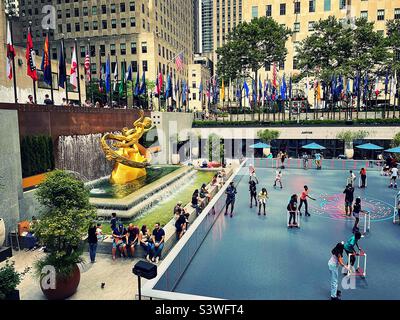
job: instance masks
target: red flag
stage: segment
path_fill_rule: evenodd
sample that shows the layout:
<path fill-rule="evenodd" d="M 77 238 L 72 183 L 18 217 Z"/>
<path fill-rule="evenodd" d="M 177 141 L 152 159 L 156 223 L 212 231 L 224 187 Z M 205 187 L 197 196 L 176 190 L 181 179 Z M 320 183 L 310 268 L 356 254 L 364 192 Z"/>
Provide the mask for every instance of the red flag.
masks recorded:
<path fill-rule="evenodd" d="M 73 87 L 76 88 L 78 87 L 77 69 L 78 67 L 75 46 L 73 49 L 73 53 L 72 57 L 70 73 L 70 82 Z"/>
<path fill-rule="evenodd" d="M 277 88 L 278 87 L 277 82 L 277 66 L 275 61 L 273 64 L 273 82 L 272 84 L 274 88 Z"/>
<path fill-rule="evenodd" d="M 178 72 L 182 71 L 183 69 L 183 52 L 181 53 L 177 56 L 175 61 L 176 65 L 176 68 Z"/>
<path fill-rule="evenodd" d="M 162 91 L 163 81 L 163 77 L 161 72 L 160 70 L 158 77 L 158 91 L 160 95 Z"/>
<path fill-rule="evenodd" d="M 8 20 L 7 27 L 7 76 L 10 81 L 13 77 L 13 70 L 12 63 L 15 56 L 15 52 L 12 41 L 11 32 L 10 23 Z"/>
<path fill-rule="evenodd" d="M 37 81 L 38 80 L 37 71 L 35 63 L 35 52 L 33 48 L 33 44 L 30 26 L 28 29 L 27 42 L 26 52 L 27 70 L 27 75 L 31 77 L 33 81 Z"/>

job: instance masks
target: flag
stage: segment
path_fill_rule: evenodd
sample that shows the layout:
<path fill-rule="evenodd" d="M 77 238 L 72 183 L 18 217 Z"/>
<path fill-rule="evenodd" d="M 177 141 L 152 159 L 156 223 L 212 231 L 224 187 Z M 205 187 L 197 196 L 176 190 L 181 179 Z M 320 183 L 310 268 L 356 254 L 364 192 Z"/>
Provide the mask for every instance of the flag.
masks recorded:
<path fill-rule="evenodd" d="M 125 77 L 123 76 L 121 76 L 121 80 L 119 86 L 119 96 L 124 96 L 125 90 Z M 125 66 L 126 62 L 122 64 L 121 73 L 121 75 L 125 75 L 126 71 L 125 73 Z"/>
<path fill-rule="evenodd" d="M 171 97 L 172 97 L 172 83 L 171 74 L 169 73 L 167 77 L 167 81 L 165 93 L 165 98 L 167 99 Z"/>
<path fill-rule="evenodd" d="M 178 101 L 176 100 L 177 96 L 176 85 L 176 80 L 174 75 L 172 83 L 173 84 L 172 93 L 172 100 L 174 101 Z"/>
<path fill-rule="evenodd" d="M 254 105 L 255 106 L 256 106 L 257 100 L 257 95 L 256 82 L 253 78 L 252 83 L 252 97 Z"/>
<path fill-rule="evenodd" d="M 344 89 L 344 85 L 342 76 L 340 75 L 337 82 L 336 87 L 335 94 L 336 98 L 340 98 Z"/>
<path fill-rule="evenodd" d="M 385 84 L 385 95 L 389 94 L 388 93 L 389 77 L 389 73 L 390 72 L 386 71 Z"/>
<path fill-rule="evenodd" d="M 31 29 L 29 26 L 28 30 L 27 39 L 26 55 L 27 71 L 27 75 L 31 77 L 33 81 L 37 81 L 38 80 L 37 71 L 35 63 L 35 52 L 33 47 L 33 43 L 31 31 Z M 60 72 L 59 76 L 60 82 L 62 77 L 62 73 Z M 65 73 L 65 67 L 64 65 L 63 73 Z M 65 79 L 64 82 L 62 83 L 65 83 Z M 64 88 L 64 86 L 61 87 Z M 65 59 L 64 62 L 65 64 Z"/>
<path fill-rule="evenodd" d="M 13 62 L 15 55 L 15 50 L 13 46 L 11 32 L 10 20 L 7 23 L 7 69 L 6 67 L 7 72 L 7 76 L 10 81 L 13 77 Z"/>
<path fill-rule="evenodd" d="M 99 78 L 99 92 L 102 93 L 104 89 L 103 86 L 103 69 L 101 57 L 101 50 L 99 53 L 99 64 L 100 68 L 99 73 L 100 71 Z"/>
<path fill-rule="evenodd" d="M 221 95 L 221 101 L 225 101 L 225 88 L 224 79 L 222 79 Z"/>
<path fill-rule="evenodd" d="M 354 80 L 353 85 L 353 96 L 354 94 L 357 98 L 359 96 L 360 88 L 360 76 L 358 73 Z"/>
<path fill-rule="evenodd" d="M 261 102 L 263 98 L 263 85 L 261 80 L 261 76 L 259 77 L 258 90 L 258 102 Z"/>
<path fill-rule="evenodd" d="M 128 69 L 125 75 L 125 80 L 128 81 L 132 81 L 133 77 L 132 79 L 132 64 L 130 63 L 128 67 Z"/>
<path fill-rule="evenodd" d="M 380 94 L 379 85 L 379 77 L 377 77 L 375 83 L 375 87 L 374 91 L 376 96 L 378 96 Z"/>
<path fill-rule="evenodd" d="M 41 66 L 44 76 L 43 81 L 50 86 L 52 86 L 52 81 L 51 64 L 49 52 L 49 37 L 47 34 L 45 41 Z M 72 78 L 72 69 L 71 70 L 71 80 Z M 72 68 L 73 62 L 72 61 L 71 68 Z M 75 68 L 77 66 L 76 62 L 75 64 Z M 75 57 L 75 62 L 76 60 L 76 55 Z"/>
<path fill-rule="evenodd" d="M 91 71 L 90 69 L 91 65 L 89 47 L 86 52 L 86 54 L 84 64 L 85 71 L 88 83 L 90 80 L 91 82 Z"/>
<path fill-rule="evenodd" d="M 186 82 L 187 81 L 183 80 L 182 96 L 182 102 L 185 103 L 186 103 L 187 97 L 187 93 Z"/>
<path fill-rule="evenodd" d="M 63 41 L 61 41 L 60 46 L 59 65 L 58 63 L 59 73 L 59 81 L 58 86 L 65 89 L 65 87 L 67 80 L 66 70 L 65 51 Z M 28 75 L 29 73 L 29 65 L 28 67 Z"/>
<path fill-rule="evenodd" d="M 347 78 L 346 81 L 347 85 L 346 83 L 346 96 L 349 97 L 350 97 L 351 92 L 350 79 L 351 78 Z"/>
<path fill-rule="evenodd" d="M 75 88 L 77 88 L 78 84 L 77 71 L 78 66 L 77 63 L 76 48 L 74 45 L 72 59 L 71 63 L 70 76 L 70 81 L 71 85 Z"/>
<path fill-rule="evenodd" d="M 396 71 L 395 72 L 393 76 L 392 74 L 391 87 L 391 96 L 396 97 L 397 80 Z"/>
<path fill-rule="evenodd" d="M 201 81 L 199 88 L 199 100 L 201 101 L 202 100 L 203 88 L 203 84 Z"/>
<path fill-rule="evenodd" d="M 118 71 L 118 60 L 116 59 L 114 71 L 113 78 L 114 76 L 114 91 L 118 90 L 117 89 L 118 79 L 119 76 Z"/>
<path fill-rule="evenodd" d="M 289 80 L 289 90 L 288 88 L 289 92 L 289 99 L 292 99 L 293 98 L 292 93 L 292 75 Z"/>
<path fill-rule="evenodd" d="M 137 72 L 135 87 L 134 94 L 135 96 L 139 96 L 140 94 L 140 78 L 139 69 Z"/>
<path fill-rule="evenodd" d="M 319 81 L 317 80 L 316 80 L 314 85 L 315 91 L 316 100 L 319 102 L 320 102 L 322 98 L 321 93 L 321 85 Z"/>
<path fill-rule="evenodd" d="M 310 90 L 309 85 L 309 79 L 307 74 L 307 76 L 305 86 L 306 99 L 307 98 L 309 97 L 309 88 Z"/>
<path fill-rule="evenodd" d="M 365 101 L 368 99 L 369 93 L 369 81 L 368 76 L 366 73 L 364 80 L 364 90 L 363 97 Z"/>
<path fill-rule="evenodd" d="M 110 55 L 108 55 L 106 64 L 105 81 L 106 93 L 111 92 L 111 70 Z"/>
<path fill-rule="evenodd" d="M 160 69 L 159 72 L 157 79 L 157 91 L 160 96 L 162 92 L 163 82 L 163 77 Z"/>
<path fill-rule="evenodd" d="M 146 78 L 145 71 L 143 71 L 142 80 L 142 82 L 140 88 L 140 92 L 139 92 L 141 95 L 146 94 L 147 89 L 146 82 Z"/>
<path fill-rule="evenodd" d="M 179 53 L 181 54 L 178 54 L 175 60 L 176 68 L 178 72 L 181 72 L 183 69 L 183 58 L 184 60 L 183 56 L 183 52 Z"/>
<path fill-rule="evenodd" d="M 244 81 L 243 87 L 245 91 L 246 98 L 249 98 L 249 89 L 248 85 L 246 81 Z"/>
<path fill-rule="evenodd" d="M 280 93 L 281 97 L 281 99 L 285 101 L 287 97 L 287 86 L 285 76 L 284 74 L 283 76 Z"/>

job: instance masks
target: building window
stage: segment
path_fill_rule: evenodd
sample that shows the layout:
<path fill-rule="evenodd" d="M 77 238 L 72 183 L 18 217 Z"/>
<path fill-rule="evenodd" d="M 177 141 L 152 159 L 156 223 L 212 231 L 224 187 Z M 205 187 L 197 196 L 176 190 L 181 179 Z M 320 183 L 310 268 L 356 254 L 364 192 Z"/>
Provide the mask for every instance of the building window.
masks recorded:
<path fill-rule="evenodd" d="M 294 2 L 294 14 L 300 14 L 300 7 L 301 9 L 300 3 L 301 2 L 298 1 Z"/>
<path fill-rule="evenodd" d="M 112 19 L 111 21 L 111 25 L 112 29 L 116 29 L 117 23 L 116 24 L 116 19 Z"/>
<path fill-rule="evenodd" d="M 102 29 L 107 29 L 107 20 L 102 20 Z"/>
<path fill-rule="evenodd" d="M 143 71 L 146 72 L 148 71 L 148 63 L 145 59 L 142 63 Z"/>
<path fill-rule="evenodd" d="M 396 8 L 394 12 L 394 19 L 400 19 L 400 8 Z"/>
<path fill-rule="evenodd" d="M 84 31 L 89 31 L 89 22 L 84 22 Z"/>
<path fill-rule="evenodd" d="M 110 10 L 111 8 L 111 13 L 116 13 L 116 5 L 115 4 L 111 4 Z"/>
<path fill-rule="evenodd" d="M 141 46 L 142 50 L 142 53 L 147 53 L 147 42 L 142 42 Z"/>
<path fill-rule="evenodd" d="M 126 20 L 127 19 L 123 18 L 121 20 L 121 28 L 126 28 Z"/>
<path fill-rule="evenodd" d="M 116 48 L 115 44 L 110 44 L 110 55 L 115 55 L 116 53 Z"/>
<path fill-rule="evenodd" d="M 361 11 L 360 13 L 360 17 L 366 19 L 368 19 L 368 11 Z"/>
<path fill-rule="evenodd" d="M 126 55 L 126 45 L 125 43 L 121 43 L 120 45 L 120 49 L 121 55 Z"/>
<path fill-rule="evenodd" d="M 253 6 L 252 9 L 252 18 L 258 18 L 258 6 Z"/>
<path fill-rule="evenodd" d="M 267 17 L 271 17 L 272 15 L 272 5 L 267 5 L 266 8 L 266 15 Z"/>
<path fill-rule="evenodd" d="M 132 42 L 131 45 L 131 54 L 137 54 L 137 46 L 136 42 Z"/>
<path fill-rule="evenodd" d="M 379 9 L 377 13 L 377 20 L 380 21 L 384 21 L 385 19 L 385 10 L 383 9 Z"/>
<path fill-rule="evenodd" d="M 92 9 L 92 15 L 97 15 L 97 6 L 93 6 Z"/>
<path fill-rule="evenodd" d="M 136 21 L 135 17 L 131 17 L 130 20 L 130 26 L 132 27 L 136 27 Z"/>
<path fill-rule="evenodd" d="M 301 23 L 297 22 L 295 24 L 294 22 L 294 27 L 293 31 L 295 32 L 299 32 L 300 30 L 300 24 Z"/>
<path fill-rule="evenodd" d="M 287 4 L 284 3 L 280 4 L 280 15 L 286 15 L 286 5 Z"/>
<path fill-rule="evenodd" d="M 331 9 L 331 0 L 324 0 L 324 11 L 330 11 Z"/>
<path fill-rule="evenodd" d="M 346 8 L 346 1 L 348 0 L 339 0 L 339 9 L 342 10 Z"/>
<path fill-rule="evenodd" d="M 93 30 L 98 30 L 98 22 L 97 21 L 93 21 Z"/>
<path fill-rule="evenodd" d="M 315 12 L 316 7 L 315 4 L 315 0 L 310 0 L 309 3 L 309 12 L 311 13 Z"/>
<path fill-rule="evenodd" d="M 135 11 L 135 2 L 130 2 L 130 11 Z"/>
<path fill-rule="evenodd" d="M 310 21 L 308 24 L 308 31 L 314 31 L 314 26 L 315 22 L 314 21 Z"/>

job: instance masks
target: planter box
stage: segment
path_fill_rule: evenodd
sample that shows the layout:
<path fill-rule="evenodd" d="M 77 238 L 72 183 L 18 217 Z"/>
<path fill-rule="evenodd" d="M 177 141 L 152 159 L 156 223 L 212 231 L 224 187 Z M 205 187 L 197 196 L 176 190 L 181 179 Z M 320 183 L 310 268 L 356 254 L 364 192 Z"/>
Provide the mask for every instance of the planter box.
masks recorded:
<path fill-rule="evenodd" d="M 12 257 L 12 251 L 11 247 L 0 247 L 0 263 L 8 259 L 8 258 Z"/>
<path fill-rule="evenodd" d="M 19 290 L 14 290 L 13 292 L 7 295 L 6 296 L 5 300 L 8 301 L 19 301 L 20 299 L 20 297 Z"/>

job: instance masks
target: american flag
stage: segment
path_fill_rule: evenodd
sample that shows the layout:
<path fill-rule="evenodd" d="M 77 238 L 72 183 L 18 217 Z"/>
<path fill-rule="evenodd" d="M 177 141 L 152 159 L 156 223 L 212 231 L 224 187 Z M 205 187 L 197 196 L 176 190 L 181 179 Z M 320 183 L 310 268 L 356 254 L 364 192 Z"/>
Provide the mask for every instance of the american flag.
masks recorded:
<path fill-rule="evenodd" d="M 179 53 L 181 54 L 178 54 L 175 60 L 176 68 L 178 72 L 182 71 L 183 69 L 183 64 L 184 66 L 183 59 L 183 52 Z"/>
<path fill-rule="evenodd" d="M 90 81 L 91 79 L 91 63 L 90 58 L 89 51 L 87 51 L 86 54 L 84 65 L 87 77 L 87 80 Z"/>

